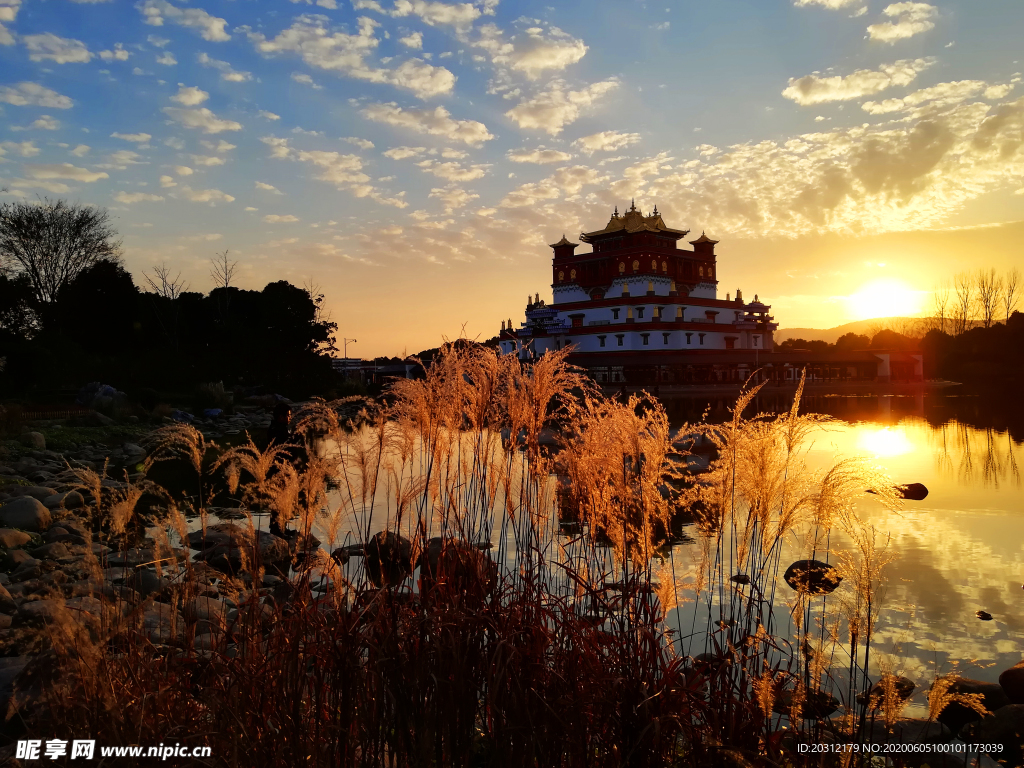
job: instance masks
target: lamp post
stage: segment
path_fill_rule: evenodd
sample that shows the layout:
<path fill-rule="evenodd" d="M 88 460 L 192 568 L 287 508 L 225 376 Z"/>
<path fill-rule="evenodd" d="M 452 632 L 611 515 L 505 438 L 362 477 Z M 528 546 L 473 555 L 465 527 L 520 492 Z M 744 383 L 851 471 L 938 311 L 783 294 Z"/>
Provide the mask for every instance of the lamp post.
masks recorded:
<path fill-rule="evenodd" d="M 347 361 L 347 343 L 351 342 L 353 343 L 357 343 L 357 340 L 355 339 L 344 338 L 343 341 L 344 346 L 344 350 L 343 355 Z"/>

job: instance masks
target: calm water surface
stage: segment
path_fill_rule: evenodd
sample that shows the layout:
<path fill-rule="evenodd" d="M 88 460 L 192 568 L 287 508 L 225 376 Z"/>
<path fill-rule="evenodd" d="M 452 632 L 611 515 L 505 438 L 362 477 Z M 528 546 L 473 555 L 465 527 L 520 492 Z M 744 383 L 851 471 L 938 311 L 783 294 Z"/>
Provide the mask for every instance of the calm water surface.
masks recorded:
<path fill-rule="evenodd" d="M 806 461 L 810 467 L 827 468 L 837 457 L 866 456 L 884 468 L 897 483 L 923 482 L 931 492 L 923 502 L 906 501 L 903 511 L 895 515 L 867 501 L 858 510 L 888 541 L 891 562 L 884 571 L 883 604 L 872 649 L 897 656 L 902 672 L 919 684 L 909 715 L 924 707 L 923 691 L 936 675 L 955 670 L 965 676 L 994 682 L 1002 670 L 1020 661 L 1024 653 L 1024 490 L 1020 474 L 1024 456 L 1024 420 L 997 396 L 919 395 L 915 396 L 806 398 L 804 410 L 834 415 L 838 421 L 815 433 Z M 708 401 L 666 403 L 675 421 L 698 418 Z M 691 563 L 700 558 L 696 545 L 677 546 L 678 562 Z M 786 405 L 780 397 L 756 404 L 760 410 L 770 411 Z M 725 417 L 726 401 L 711 404 L 711 417 Z M 992 613 L 993 621 L 981 621 L 974 616 L 979 609 Z M 841 538 L 833 538 L 834 550 L 845 545 Z"/>

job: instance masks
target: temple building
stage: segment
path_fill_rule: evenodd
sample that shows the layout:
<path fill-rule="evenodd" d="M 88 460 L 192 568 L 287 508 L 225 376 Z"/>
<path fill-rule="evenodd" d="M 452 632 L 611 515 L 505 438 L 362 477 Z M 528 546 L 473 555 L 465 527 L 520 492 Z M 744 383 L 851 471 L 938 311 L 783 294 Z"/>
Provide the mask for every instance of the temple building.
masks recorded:
<path fill-rule="evenodd" d="M 503 352 L 530 358 L 573 344 L 573 362 L 585 366 L 600 383 L 627 382 L 626 368 L 657 366 L 665 369 L 664 383 L 680 383 L 702 379 L 692 366 L 706 356 L 733 350 L 754 363 L 756 352 L 771 351 L 777 326 L 770 314 L 770 307 L 757 300 L 745 302 L 740 291 L 719 299 L 716 242 L 705 234 L 688 242 L 692 249 L 680 248 L 679 243 L 690 231 L 669 228 L 656 208 L 647 217 L 634 204 L 621 216 L 616 209 L 605 228 L 580 234 L 579 240 L 591 246 L 590 252 L 575 253 L 579 245 L 563 237 L 552 245 L 552 303 L 548 305 L 537 296 L 527 300 L 525 322 L 515 329 L 511 320 L 503 324 L 499 343 Z M 729 379 L 742 374 L 738 364 Z"/>
<path fill-rule="evenodd" d="M 668 227 L 656 208 L 646 217 L 633 203 L 621 216 L 616 209 L 604 229 L 579 234 L 580 241 L 591 246 L 590 252 L 576 253 L 580 245 L 564 237 L 552 245 L 552 302 L 549 306 L 538 294 L 527 298 L 525 319 L 516 329 L 511 319 L 503 323 L 498 341 L 502 352 L 533 360 L 547 351 L 572 346 L 571 362 L 586 369 L 598 383 L 609 386 L 651 386 L 740 384 L 756 372 L 756 378 L 781 383 L 796 381 L 805 368 L 811 381 L 921 381 L 921 355 L 865 350 L 840 354 L 814 355 L 802 349 L 776 353 L 773 334 L 778 328 L 768 306 L 755 297 L 745 302 L 741 290 L 719 299 L 716 242 L 703 233 L 681 248 L 680 243 L 690 232 Z"/>

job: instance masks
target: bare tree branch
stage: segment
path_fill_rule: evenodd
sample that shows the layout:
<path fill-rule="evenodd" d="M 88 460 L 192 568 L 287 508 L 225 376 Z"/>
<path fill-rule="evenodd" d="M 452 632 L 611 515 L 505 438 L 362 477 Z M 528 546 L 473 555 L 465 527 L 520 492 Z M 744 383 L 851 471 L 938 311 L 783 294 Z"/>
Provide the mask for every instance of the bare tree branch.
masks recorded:
<path fill-rule="evenodd" d="M 1020 270 L 1015 267 L 1010 270 L 1008 270 L 1003 280 L 1003 285 L 1002 300 L 1004 312 L 1004 322 L 1009 320 L 1010 315 L 1013 313 L 1019 300 L 1020 282 L 1021 277 Z"/>

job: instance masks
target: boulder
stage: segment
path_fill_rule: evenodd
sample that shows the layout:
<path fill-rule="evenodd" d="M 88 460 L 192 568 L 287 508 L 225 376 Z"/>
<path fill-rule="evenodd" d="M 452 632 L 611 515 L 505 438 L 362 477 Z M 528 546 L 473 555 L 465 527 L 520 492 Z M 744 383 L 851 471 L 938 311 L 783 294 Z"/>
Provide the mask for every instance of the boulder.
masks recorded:
<path fill-rule="evenodd" d="M 394 585 L 402 581 L 412 573 L 412 550 L 410 542 L 398 534 L 388 531 L 380 531 L 373 536 L 365 548 L 365 559 L 367 575 L 377 588 L 387 585 Z"/>
<path fill-rule="evenodd" d="M 783 577 L 787 584 L 796 591 L 811 595 L 822 595 L 831 593 L 838 587 L 843 578 L 834 567 L 824 562 L 809 559 L 794 562 L 786 570 Z"/>
<path fill-rule="evenodd" d="M 963 735 L 967 741 L 975 743 L 998 745 L 1003 749 L 992 749 L 988 754 L 1009 766 L 1019 766 L 1024 764 L 1024 704 L 1009 704 L 995 710 L 992 714 L 965 727 Z"/>
<path fill-rule="evenodd" d="M 959 694 L 982 694 L 984 706 L 990 713 L 1011 703 L 1006 693 L 999 683 L 987 683 L 977 680 L 965 678 L 957 678 L 948 688 L 948 693 Z M 964 725 L 983 719 L 981 715 L 974 710 L 960 703 L 952 702 L 945 707 L 938 716 L 938 721 L 946 725 L 956 735 Z"/>
<path fill-rule="evenodd" d="M 1002 672 L 999 677 L 999 682 L 1012 704 L 1024 704 L 1024 659 L 1012 667 Z"/>
<path fill-rule="evenodd" d="M 109 554 L 107 558 L 107 564 L 112 567 L 132 567 L 151 563 L 157 559 L 152 548 L 131 548 Z"/>
<path fill-rule="evenodd" d="M 0 525 L 32 532 L 39 532 L 44 531 L 50 527 L 51 521 L 50 511 L 34 497 L 25 496 L 6 502 L 0 509 Z"/>
<path fill-rule="evenodd" d="M 25 602 L 19 607 L 17 616 L 23 624 L 34 625 L 41 625 L 55 622 L 59 620 L 64 609 L 63 600 L 46 599 Z"/>
<path fill-rule="evenodd" d="M 7 549 L 12 549 L 22 547 L 31 541 L 31 536 L 22 531 L 6 528 L 0 529 L 0 547 Z"/>
<path fill-rule="evenodd" d="M 29 496 L 37 499 L 41 501 L 52 496 L 55 492 L 53 488 L 43 485 L 34 485 L 30 486 L 14 486 L 7 488 L 12 496 L 18 497 Z"/>
<path fill-rule="evenodd" d="M 46 442 L 45 437 L 42 433 L 31 431 L 22 434 L 19 439 L 22 444 L 34 450 L 45 450 L 46 446 Z"/>
<path fill-rule="evenodd" d="M 160 603 L 153 603 L 149 609 L 143 614 L 141 628 L 142 634 L 153 643 L 167 643 L 176 638 L 181 636 L 184 623 L 184 618 L 181 614 L 174 611 L 170 606 Z"/>
<path fill-rule="evenodd" d="M 291 557 L 288 541 L 264 531 L 251 531 L 246 528 L 233 523 L 218 523 L 207 527 L 205 536 L 201 530 L 188 534 L 188 546 L 201 551 L 193 557 L 197 561 L 203 561 L 217 570 L 228 573 L 238 573 L 242 568 L 243 552 L 247 562 L 252 563 L 257 557 L 264 566 L 271 566 L 287 572 Z"/>
<path fill-rule="evenodd" d="M 53 560 L 71 556 L 70 552 L 64 543 L 57 542 L 52 542 L 33 549 L 31 554 L 38 559 L 49 559 Z"/>
<path fill-rule="evenodd" d="M 0 585 L 0 613 L 11 615 L 17 611 L 17 606 L 11 594 L 6 587 Z"/>
<path fill-rule="evenodd" d="M 898 701 L 905 701 L 911 697 L 917 685 L 907 677 L 898 676 L 891 678 L 892 689 Z M 884 704 L 887 686 L 881 681 L 874 685 L 866 695 L 862 692 L 856 696 L 856 701 L 862 705 L 873 699 L 875 708 L 881 708 Z"/>
<path fill-rule="evenodd" d="M 435 537 L 428 540 L 427 545 L 417 562 L 420 567 L 420 592 L 427 593 L 443 585 L 443 589 L 452 593 L 482 598 L 493 590 L 497 580 L 497 565 L 483 552 L 473 545 L 462 540 Z"/>
<path fill-rule="evenodd" d="M 138 569 L 126 579 L 125 584 L 142 596 L 146 597 L 164 592 L 170 584 L 168 579 L 160 576 L 154 571 L 147 569 Z"/>
<path fill-rule="evenodd" d="M 16 571 L 20 566 L 26 562 L 35 563 L 37 562 L 28 552 L 22 549 L 16 549 L 0 553 L 0 567 L 10 572 Z"/>
<path fill-rule="evenodd" d="M 56 509 L 60 508 L 67 509 L 77 509 L 83 507 L 85 504 L 84 498 L 80 492 L 76 491 L 67 491 L 69 492 L 53 494 L 42 501 L 48 509 Z"/>
<path fill-rule="evenodd" d="M 226 603 L 218 599 L 207 597 L 198 597 L 186 606 L 185 616 L 191 620 L 203 620 L 215 626 L 223 626 L 226 622 L 228 613 L 230 609 Z"/>
<path fill-rule="evenodd" d="M 840 703 L 837 698 L 818 688 L 817 690 L 805 690 L 801 710 L 801 717 L 806 720 L 814 720 L 825 719 L 838 710 Z M 773 705 L 773 711 L 789 716 L 792 709 L 794 692 L 787 689 L 781 691 L 776 695 Z"/>

